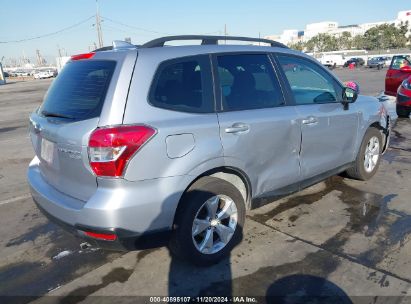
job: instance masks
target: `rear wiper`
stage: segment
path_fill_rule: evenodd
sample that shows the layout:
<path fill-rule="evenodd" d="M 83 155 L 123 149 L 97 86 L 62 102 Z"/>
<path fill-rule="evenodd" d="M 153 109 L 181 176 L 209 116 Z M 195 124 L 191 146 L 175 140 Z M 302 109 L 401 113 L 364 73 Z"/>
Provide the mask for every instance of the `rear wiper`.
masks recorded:
<path fill-rule="evenodd" d="M 69 119 L 76 119 L 72 116 L 67 115 L 56 113 L 55 113 L 43 110 L 43 111 L 40 113 L 46 117 L 53 117 Z"/>

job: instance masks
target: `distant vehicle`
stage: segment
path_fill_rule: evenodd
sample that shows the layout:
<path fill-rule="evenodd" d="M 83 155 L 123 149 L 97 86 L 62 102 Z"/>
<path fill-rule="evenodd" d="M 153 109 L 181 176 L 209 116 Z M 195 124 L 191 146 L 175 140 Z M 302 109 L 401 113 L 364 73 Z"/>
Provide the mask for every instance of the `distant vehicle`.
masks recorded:
<path fill-rule="evenodd" d="M 322 65 L 327 66 L 327 67 L 332 69 L 338 67 L 336 66 L 340 66 L 340 67 L 344 65 L 345 61 L 344 57 L 341 55 L 324 55 L 318 59 Z"/>
<path fill-rule="evenodd" d="M 385 67 L 386 57 L 373 57 L 367 61 L 367 67 L 372 68 L 374 68 L 381 69 Z"/>
<path fill-rule="evenodd" d="M 29 72 L 25 71 L 17 71 L 16 73 L 18 77 L 25 77 L 30 76 Z"/>
<path fill-rule="evenodd" d="M 43 79 L 50 78 L 54 77 L 54 72 L 51 70 L 45 70 L 47 71 L 42 70 L 44 71 L 39 71 L 34 74 L 34 79 Z"/>
<path fill-rule="evenodd" d="M 40 79 L 40 75 L 41 71 L 36 71 L 33 75 L 34 79 Z"/>
<path fill-rule="evenodd" d="M 402 82 L 399 88 L 398 87 L 396 102 L 396 111 L 398 116 L 401 117 L 409 117 L 409 116 L 411 112 L 411 76 L 410 76 Z"/>
<path fill-rule="evenodd" d="M 407 55 L 398 55 L 393 57 L 390 66 L 387 71 L 385 79 L 385 95 L 397 96 L 397 91 L 402 82 L 410 76 L 411 76 L 411 56 Z"/>
<path fill-rule="evenodd" d="M 348 60 L 344 63 L 344 67 L 348 67 L 351 63 L 354 63 L 355 65 L 355 67 L 359 67 L 364 65 L 365 63 L 365 61 L 361 58 L 357 57 L 359 58 L 352 58 Z"/>
<path fill-rule="evenodd" d="M 6 78 L 10 77 L 10 74 L 8 72 L 5 72 L 3 73 L 4 77 L 8 77 Z"/>
<path fill-rule="evenodd" d="M 387 56 L 382 58 L 386 59 L 385 60 L 385 64 L 386 66 L 390 66 L 392 59 L 392 57 Z"/>

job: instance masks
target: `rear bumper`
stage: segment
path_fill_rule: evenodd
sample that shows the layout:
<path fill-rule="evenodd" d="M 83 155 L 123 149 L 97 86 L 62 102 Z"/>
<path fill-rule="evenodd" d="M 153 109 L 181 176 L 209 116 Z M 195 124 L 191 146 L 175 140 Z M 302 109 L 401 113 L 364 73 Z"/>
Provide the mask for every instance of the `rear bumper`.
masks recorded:
<path fill-rule="evenodd" d="M 85 233 L 85 231 L 89 231 L 101 233 L 117 233 L 111 230 L 106 230 L 103 228 L 98 228 L 94 227 L 90 229 L 90 228 L 79 225 L 72 225 L 61 220 L 55 217 L 44 209 L 40 205 L 33 196 L 33 200 L 38 208 L 49 220 L 62 228 L 66 231 L 80 238 L 85 240 L 92 245 L 97 247 L 106 249 L 119 251 L 132 250 L 134 246 L 133 245 L 139 240 L 139 235 L 133 234 L 126 236 L 117 236 L 116 240 L 112 241 L 108 241 L 100 240 L 88 237 Z"/>
<path fill-rule="evenodd" d="M 33 199 L 46 216 L 67 230 L 81 237 L 88 238 L 83 231 L 102 233 L 114 233 L 117 237 L 117 241 L 104 241 L 98 244 L 103 247 L 114 247 L 115 249 L 128 248 L 128 243 L 143 239 L 145 235 L 164 234 L 171 229 L 176 209 L 181 196 L 189 179 L 188 176 L 171 177 L 145 181 L 133 182 L 122 180 L 100 180 L 96 192 L 85 202 L 69 196 L 58 191 L 44 180 L 38 166 L 38 160 L 35 156 L 29 167 L 27 176 Z"/>

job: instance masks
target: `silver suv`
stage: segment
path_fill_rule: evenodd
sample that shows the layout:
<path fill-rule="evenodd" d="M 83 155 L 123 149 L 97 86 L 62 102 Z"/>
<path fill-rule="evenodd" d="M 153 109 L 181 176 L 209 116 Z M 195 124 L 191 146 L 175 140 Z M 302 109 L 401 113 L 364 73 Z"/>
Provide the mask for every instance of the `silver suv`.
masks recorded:
<path fill-rule="evenodd" d="M 309 186 L 326 178 L 344 171 L 352 178 L 367 180 L 375 174 L 389 139 L 389 116 L 376 98 L 357 95 L 357 91 L 344 85 L 314 59 L 274 41 L 240 37 L 198 36 L 175 36 L 157 39 L 138 47 L 116 40 L 111 47 L 72 57 L 50 87 L 41 106 L 30 116 L 30 136 L 36 155 L 29 165 L 28 179 L 34 201 L 44 213 L 78 235 L 105 247 L 124 247 L 129 249 L 156 236 L 170 236 L 170 249 L 178 256 L 197 264 L 214 263 L 226 255 L 241 240 L 246 211 Z M 217 44 L 219 40 L 241 40 L 268 44 L 270 46 Z M 189 40 L 200 39 L 202 45 L 164 46 L 170 40 Z"/>

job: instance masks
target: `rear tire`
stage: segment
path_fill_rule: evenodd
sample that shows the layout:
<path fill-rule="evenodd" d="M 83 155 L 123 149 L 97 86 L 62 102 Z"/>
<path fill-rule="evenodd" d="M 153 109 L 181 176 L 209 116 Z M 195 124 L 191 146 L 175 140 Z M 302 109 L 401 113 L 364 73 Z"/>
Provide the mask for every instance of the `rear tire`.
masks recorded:
<path fill-rule="evenodd" d="M 177 210 L 174 224 L 174 228 L 170 243 L 170 250 L 175 256 L 179 258 L 200 266 L 204 266 L 214 264 L 229 255 L 230 251 L 242 240 L 242 231 L 245 219 L 245 202 L 240 192 L 235 186 L 228 182 L 218 178 L 206 176 L 198 180 L 184 193 Z"/>
<path fill-rule="evenodd" d="M 378 169 L 380 164 L 382 148 L 383 148 L 382 136 L 379 130 L 373 127 L 370 127 L 365 134 L 353 167 L 348 169 L 346 172 L 349 177 L 356 179 L 365 181 L 369 179 L 374 176 Z"/>

